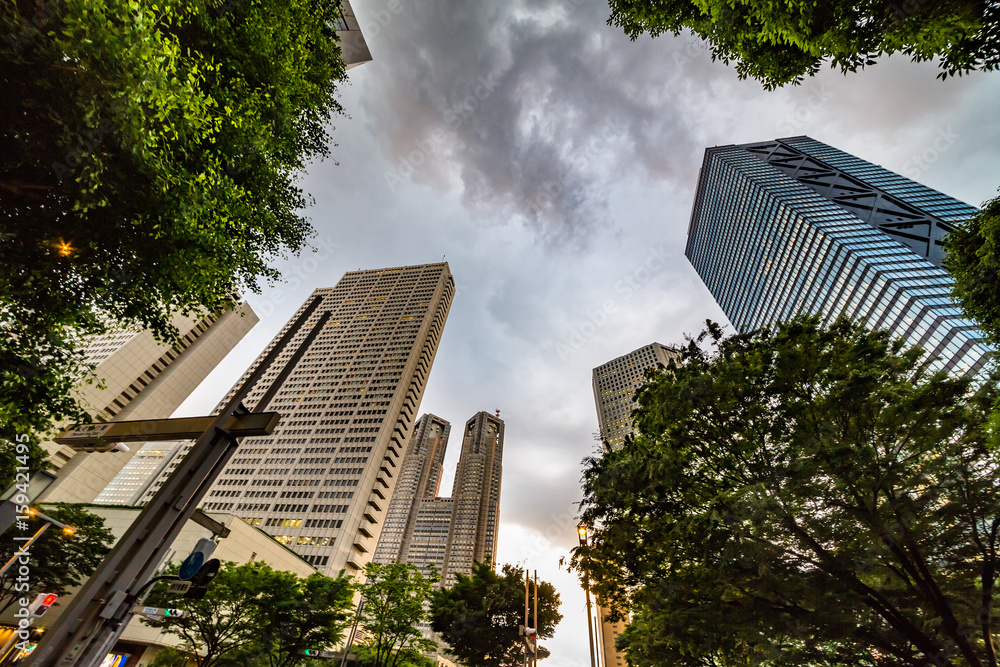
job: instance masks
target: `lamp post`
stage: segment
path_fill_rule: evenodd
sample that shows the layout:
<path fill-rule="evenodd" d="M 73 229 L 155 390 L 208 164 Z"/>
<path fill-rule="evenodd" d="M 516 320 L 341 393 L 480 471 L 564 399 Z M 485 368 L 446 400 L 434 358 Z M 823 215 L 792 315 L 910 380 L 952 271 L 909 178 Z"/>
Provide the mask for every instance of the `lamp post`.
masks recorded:
<path fill-rule="evenodd" d="M 14 540 L 22 541 L 26 541 L 3 566 L 0 570 L 1 577 L 14 563 L 18 558 L 27 554 L 32 544 L 52 525 L 62 528 L 64 535 L 71 535 L 75 533 L 75 529 L 32 509 L 28 509 L 26 514 L 31 517 L 36 517 L 42 519 L 44 523 L 33 535 L 31 538 L 14 538 Z"/>
<path fill-rule="evenodd" d="M 589 590 L 589 581 L 585 570 L 584 572 L 584 587 L 586 598 L 589 643 L 591 667 L 596 667 L 594 648 L 594 637 L 591 618 L 592 614 L 591 602 Z M 581 523 L 578 527 L 579 541 L 582 548 L 587 546 L 588 535 L 587 526 Z"/>

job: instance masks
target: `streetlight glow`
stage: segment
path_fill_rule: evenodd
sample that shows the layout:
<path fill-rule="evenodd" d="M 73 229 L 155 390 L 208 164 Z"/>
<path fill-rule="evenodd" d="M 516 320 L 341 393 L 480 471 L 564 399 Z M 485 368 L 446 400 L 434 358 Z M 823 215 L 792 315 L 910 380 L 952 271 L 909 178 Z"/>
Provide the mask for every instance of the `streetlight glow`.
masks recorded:
<path fill-rule="evenodd" d="M 68 243 L 60 239 L 60 241 L 55 244 L 55 248 L 60 256 L 67 257 L 72 254 L 74 250 L 72 246 Z"/>
<path fill-rule="evenodd" d="M 587 536 L 588 530 L 586 525 L 580 524 L 578 527 L 578 533 L 580 541 L 580 546 L 587 546 Z"/>

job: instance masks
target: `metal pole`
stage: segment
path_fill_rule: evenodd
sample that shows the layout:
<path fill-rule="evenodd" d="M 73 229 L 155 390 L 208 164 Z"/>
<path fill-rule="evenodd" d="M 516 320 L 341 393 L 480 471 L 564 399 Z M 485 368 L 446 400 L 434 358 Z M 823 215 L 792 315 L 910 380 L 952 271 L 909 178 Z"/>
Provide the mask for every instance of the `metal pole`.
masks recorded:
<path fill-rule="evenodd" d="M 43 522 L 43 524 L 35 533 L 10 559 L 0 570 L 0 578 L 15 561 L 19 557 L 26 554 L 29 548 L 51 524 L 48 522 Z M 16 540 L 21 538 L 13 538 Z"/>
<path fill-rule="evenodd" d="M 605 623 L 602 614 L 602 607 L 599 599 L 595 599 L 596 624 L 599 629 L 599 635 L 597 641 L 600 649 L 598 653 L 598 663 L 601 663 L 601 657 L 603 654 L 603 666 L 608 667 L 609 662 L 607 656 L 607 642 L 605 630 Z"/>
<path fill-rule="evenodd" d="M 344 667 L 346 663 L 348 654 L 352 648 L 360 618 L 365 602 L 364 598 L 362 597 L 359 602 L 355 619 L 350 632 L 349 637 L 344 649 L 343 655 L 341 660 L 340 667 Z"/>
<path fill-rule="evenodd" d="M 76 594 L 27 660 L 25 667 L 68 667 L 78 665 L 89 667 L 100 663 L 108 640 L 131 614 L 132 592 L 148 581 L 214 481 L 228 462 L 239 443 L 223 427 L 234 415 L 249 413 L 242 403 L 263 375 L 322 302 L 322 297 L 317 296 L 264 358 L 196 442 L 187 456 L 118 542 L 96 571 Z M 301 346 L 308 346 L 321 329 L 328 312 L 304 340 Z"/>
<path fill-rule="evenodd" d="M 589 580 L 585 574 L 584 579 L 584 585 L 586 597 L 586 602 L 588 625 L 588 632 L 590 643 L 590 655 L 591 667 L 596 667 L 596 664 L 594 650 L 594 636 L 592 628 L 592 618 L 591 601 L 589 589 Z"/>
<path fill-rule="evenodd" d="M 533 608 L 534 627 L 536 631 L 536 636 L 533 647 L 533 667 L 537 667 L 538 643 L 538 633 L 540 630 L 540 626 L 538 616 L 538 583 L 537 570 L 534 570 L 534 610 Z"/>
<path fill-rule="evenodd" d="M 526 567 L 525 570 L 525 596 L 524 621 L 525 633 L 528 627 L 530 627 L 528 614 L 529 606 L 529 574 Z M 524 650 L 525 656 L 525 663 L 526 667 L 530 667 L 530 654 L 528 648 L 527 638 L 525 635 L 525 646 Z"/>

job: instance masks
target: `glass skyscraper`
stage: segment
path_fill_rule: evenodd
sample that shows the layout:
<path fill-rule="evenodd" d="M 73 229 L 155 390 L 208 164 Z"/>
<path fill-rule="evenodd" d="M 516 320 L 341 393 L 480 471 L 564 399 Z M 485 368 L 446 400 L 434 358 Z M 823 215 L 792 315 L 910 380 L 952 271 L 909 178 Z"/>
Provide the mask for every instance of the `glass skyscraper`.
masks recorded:
<path fill-rule="evenodd" d="M 685 253 L 733 325 L 742 332 L 783 321 L 802 311 L 821 314 L 827 323 L 842 314 L 928 350 L 931 370 L 944 369 L 955 374 L 977 374 L 993 353 L 974 323 L 964 317 L 949 295 L 953 279 L 941 265 L 941 238 L 956 224 L 969 218 L 977 209 L 909 179 L 810 138 L 803 136 L 758 143 L 707 148 L 693 208 Z"/>

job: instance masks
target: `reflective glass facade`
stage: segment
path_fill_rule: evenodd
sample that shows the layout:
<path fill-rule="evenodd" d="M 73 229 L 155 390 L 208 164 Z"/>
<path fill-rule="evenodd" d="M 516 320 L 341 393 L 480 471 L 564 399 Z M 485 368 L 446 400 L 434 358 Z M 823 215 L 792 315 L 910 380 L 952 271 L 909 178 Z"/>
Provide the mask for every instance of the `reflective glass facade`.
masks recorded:
<path fill-rule="evenodd" d="M 940 264 L 940 237 L 954 224 L 970 217 L 977 209 L 889 171 L 807 137 L 796 137 L 763 143 L 709 148 L 702 166 L 685 253 L 736 329 L 747 331 L 785 320 L 801 311 L 820 313 L 828 323 L 842 313 L 926 349 L 933 359 L 930 367 L 960 374 L 977 374 L 992 353 L 974 323 L 964 318 L 950 297 L 951 278 Z"/>

